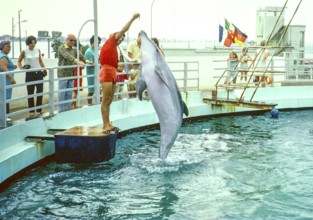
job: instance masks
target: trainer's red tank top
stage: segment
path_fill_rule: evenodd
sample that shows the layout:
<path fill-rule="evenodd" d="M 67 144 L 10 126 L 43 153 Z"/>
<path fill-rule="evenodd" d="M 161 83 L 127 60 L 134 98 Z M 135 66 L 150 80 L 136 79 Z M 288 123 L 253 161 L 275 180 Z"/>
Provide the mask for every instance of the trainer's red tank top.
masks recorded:
<path fill-rule="evenodd" d="M 110 36 L 110 37 L 104 44 L 101 49 L 100 54 L 100 61 L 101 65 L 105 65 L 104 64 L 112 66 L 116 68 L 118 67 L 118 59 L 117 44 L 116 37 L 115 37 L 117 33 L 115 33 Z"/>

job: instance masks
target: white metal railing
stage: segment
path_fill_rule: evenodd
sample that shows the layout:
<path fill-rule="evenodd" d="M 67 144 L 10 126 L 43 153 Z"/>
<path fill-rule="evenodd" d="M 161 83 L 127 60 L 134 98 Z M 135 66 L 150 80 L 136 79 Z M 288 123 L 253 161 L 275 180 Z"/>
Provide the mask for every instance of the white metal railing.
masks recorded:
<path fill-rule="evenodd" d="M 99 91 L 94 93 L 94 97 L 89 97 L 78 92 L 76 99 L 65 100 L 59 103 L 57 96 L 59 92 L 71 91 L 83 89 L 87 89 L 92 87 L 96 88 L 100 88 L 98 80 L 98 74 L 92 75 L 82 75 L 60 78 L 57 77 L 57 69 L 62 68 L 74 68 L 80 66 L 74 65 L 73 66 L 51 67 L 44 67 L 48 72 L 48 76 L 42 80 L 38 81 L 23 83 L 18 83 L 14 85 L 6 85 L 6 75 L 8 72 L 0 72 L 0 129 L 8 126 L 7 118 L 14 117 L 24 119 L 28 117 L 28 113 L 32 110 L 42 109 L 46 116 L 51 116 L 57 113 L 57 106 L 60 104 L 76 102 L 77 108 L 87 103 L 87 99 L 91 98 L 95 100 L 94 104 L 99 104 L 102 96 Z M 168 62 L 169 65 L 178 84 L 180 90 L 184 91 L 193 90 L 199 90 L 199 62 Z M 73 88 L 58 90 L 58 83 L 60 80 L 73 79 L 77 79 L 78 83 L 82 77 L 86 79 L 89 77 L 94 77 L 95 82 L 95 86 L 80 86 L 77 82 L 77 88 Z M 43 96 L 43 105 L 29 108 L 23 104 L 9 113 L 6 112 L 6 103 L 10 104 L 23 101 L 27 103 L 27 98 L 36 97 L 39 96 Z M 43 83 L 44 89 L 42 93 L 35 93 L 32 95 L 27 95 L 26 89 L 27 85 L 39 84 L 37 83 Z M 14 93 L 15 90 L 20 90 L 25 87 L 24 91 L 19 92 L 19 94 L 8 100 L 6 100 L 6 88 L 12 88 Z M 114 100 L 118 100 L 120 97 L 129 98 L 129 95 L 137 91 L 128 91 L 128 89 L 121 92 L 116 92 Z M 43 69 L 33 69 L 29 70 L 18 70 L 9 72 L 10 73 L 14 73 L 15 75 L 24 74 L 28 71 L 39 71 Z M 127 88 L 128 81 L 123 82 L 118 82 L 117 85 L 122 85 Z M 125 74 L 130 75 L 130 72 L 122 72 L 117 74 L 120 75 Z M 85 65 L 89 67 L 93 65 Z"/>
<path fill-rule="evenodd" d="M 247 88 L 256 88 L 250 100 L 251 102 L 254 95 L 261 84 L 263 88 L 264 87 L 268 86 L 272 87 L 292 85 L 296 86 L 307 85 L 313 85 L 313 59 L 308 58 L 304 58 L 304 53 L 302 52 L 294 53 L 296 52 L 285 52 L 283 57 L 274 57 L 268 61 L 266 65 L 267 67 L 266 69 L 255 66 L 249 62 L 249 69 L 247 70 L 240 68 L 240 64 L 232 69 L 226 68 L 227 65 L 225 63 L 225 68 L 217 68 L 214 70 L 220 70 L 221 75 L 217 77 L 218 79 L 216 83 L 216 94 L 219 87 L 223 88 L 227 90 L 227 99 L 230 90 L 237 88 L 243 89 L 241 97 L 243 97 L 244 93 Z M 228 79 L 230 71 L 235 72 L 234 78 L 238 79 L 235 83 L 233 80 L 229 81 L 223 79 Z M 240 74 L 246 71 L 247 81 L 241 81 L 243 75 Z M 217 62 L 225 62 L 228 60 L 218 60 Z M 238 100 L 241 101 L 241 98 Z"/>
<path fill-rule="evenodd" d="M 313 53 L 311 58 L 307 58 L 299 57 L 303 53 L 285 52 L 283 57 L 276 57 L 270 61 L 269 67 L 267 71 L 267 75 L 273 76 L 274 82 L 279 83 L 288 80 L 296 80 L 294 81 L 304 80 L 313 81 Z M 223 60 L 214 60 L 214 62 L 225 62 L 225 67 L 214 68 L 214 70 L 218 70 L 222 72 L 225 71 L 231 71 L 228 69 L 226 64 L 227 60 Z M 241 69 L 239 64 L 235 71 L 239 72 L 238 73 L 237 77 L 241 77 L 240 73 Z M 253 69 L 253 65 L 248 71 L 248 77 L 252 75 Z M 213 78 L 220 78 L 220 76 L 216 76 Z M 253 75 L 261 75 L 256 73 Z M 228 77 L 225 74 L 224 78 Z"/>

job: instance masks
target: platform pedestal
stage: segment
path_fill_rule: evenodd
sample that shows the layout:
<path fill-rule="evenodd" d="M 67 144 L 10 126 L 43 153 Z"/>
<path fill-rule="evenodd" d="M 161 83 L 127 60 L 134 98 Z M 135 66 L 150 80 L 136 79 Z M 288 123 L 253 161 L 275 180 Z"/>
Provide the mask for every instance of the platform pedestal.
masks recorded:
<path fill-rule="evenodd" d="M 102 128 L 98 127 L 93 127 L 77 126 L 62 132 L 55 133 L 55 147 L 56 163 L 94 163 L 106 161 L 111 159 L 115 156 L 115 152 L 117 137 L 118 132 L 108 135 L 102 133 Z"/>

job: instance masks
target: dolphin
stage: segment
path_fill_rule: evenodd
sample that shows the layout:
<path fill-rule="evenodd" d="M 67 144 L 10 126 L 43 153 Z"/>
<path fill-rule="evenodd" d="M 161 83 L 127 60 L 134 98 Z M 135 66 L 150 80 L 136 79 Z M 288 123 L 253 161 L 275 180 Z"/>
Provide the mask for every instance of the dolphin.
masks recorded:
<path fill-rule="evenodd" d="M 141 43 L 141 55 L 142 53 L 141 70 L 136 85 L 136 90 L 139 100 L 142 100 L 142 94 L 145 89 L 147 89 L 149 96 L 160 122 L 161 138 L 159 152 L 159 159 L 165 160 L 173 144 L 177 137 L 180 128 L 182 124 L 183 113 L 188 117 L 188 109 L 182 98 L 175 79 L 167 63 L 158 48 L 153 41 L 149 39 L 144 31 L 140 31 Z"/>

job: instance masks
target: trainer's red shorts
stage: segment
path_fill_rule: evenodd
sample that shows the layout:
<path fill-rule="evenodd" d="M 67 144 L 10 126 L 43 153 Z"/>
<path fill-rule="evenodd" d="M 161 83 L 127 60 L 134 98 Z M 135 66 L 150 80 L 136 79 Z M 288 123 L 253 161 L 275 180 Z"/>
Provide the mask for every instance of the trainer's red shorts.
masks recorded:
<path fill-rule="evenodd" d="M 105 82 L 113 82 L 111 83 L 116 84 L 117 78 L 116 68 L 112 66 L 103 64 L 105 65 L 102 65 L 98 76 L 99 80 L 99 81 L 101 84 Z"/>

